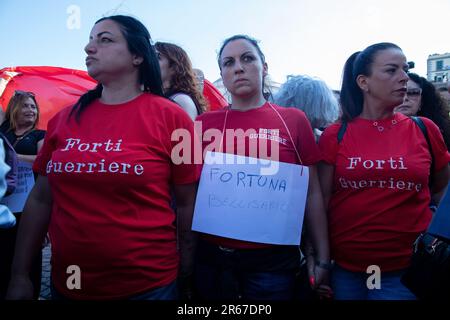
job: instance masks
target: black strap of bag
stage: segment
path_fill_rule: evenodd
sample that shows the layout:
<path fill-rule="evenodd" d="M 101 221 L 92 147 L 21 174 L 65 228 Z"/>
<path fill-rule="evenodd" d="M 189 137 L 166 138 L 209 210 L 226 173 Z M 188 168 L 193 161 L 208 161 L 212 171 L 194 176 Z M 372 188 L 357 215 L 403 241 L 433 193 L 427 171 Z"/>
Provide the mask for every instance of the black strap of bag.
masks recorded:
<path fill-rule="evenodd" d="M 338 143 L 339 145 L 342 140 L 347 128 L 347 122 L 343 120 L 342 119 L 341 127 L 339 129 L 337 137 L 337 138 Z"/>
<path fill-rule="evenodd" d="M 431 158 L 430 173 L 429 182 L 430 190 L 431 192 L 431 187 L 433 184 L 433 173 L 435 160 L 434 159 L 434 155 L 426 126 L 425 125 L 420 117 L 413 116 L 409 117 L 412 119 L 421 130 L 427 142 Z"/>

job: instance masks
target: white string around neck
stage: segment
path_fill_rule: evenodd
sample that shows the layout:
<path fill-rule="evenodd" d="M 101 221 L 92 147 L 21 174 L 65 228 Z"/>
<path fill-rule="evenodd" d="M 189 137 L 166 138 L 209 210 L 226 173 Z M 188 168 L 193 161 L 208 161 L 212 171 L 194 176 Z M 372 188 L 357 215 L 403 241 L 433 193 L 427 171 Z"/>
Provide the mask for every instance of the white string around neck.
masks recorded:
<path fill-rule="evenodd" d="M 303 164 L 300 156 L 295 143 L 292 137 L 292 135 L 285 121 L 281 115 L 271 103 L 267 101 L 266 103 L 268 103 L 271 108 L 277 115 L 283 124 L 287 132 L 290 139 L 292 145 L 295 151 L 297 158 L 299 162 L 302 166 L 301 173 L 302 176 L 303 172 Z M 225 113 L 222 131 L 222 134 L 219 147 L 219 152 L 220 152 L 224 153 L 223 148 L 223 144 L 226 127 L 227 120 L 228 116 L 228 112 L 229 112 L 231 108 L 230 106 L 226 109 Z"/>

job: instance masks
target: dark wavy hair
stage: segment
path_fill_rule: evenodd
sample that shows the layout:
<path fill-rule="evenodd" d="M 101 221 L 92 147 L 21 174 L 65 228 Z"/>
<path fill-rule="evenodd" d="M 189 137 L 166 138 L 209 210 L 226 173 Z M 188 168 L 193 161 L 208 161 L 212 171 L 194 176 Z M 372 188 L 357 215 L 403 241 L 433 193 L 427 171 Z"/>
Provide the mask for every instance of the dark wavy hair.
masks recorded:
<path fill-rule="evenodd" d="M 222 70 L 222 67 L 220 61 L 223 51 L 226 45 L 227 45 L 231 42 L 238 40 L 245 40 L 249 42 L 250 44 L 254 46 L 261 60 L 262 64 L 266 63 L 265 56 L 262 51 L 259 45 L 257 40 L 247 35 L 242 34 L 238 34 L 225 39 L 220 48 L 217 58 L 219 69 Z M 262 90 L 264 98 L 267 100 L 272 96 L 270 89 L 266 86 L 265 82 L 265 78 L 263 76 L 262 86 Z"/>
<path fill-rule="evenodd" d="M 207 104 L 199 86 L 195 73 L 192 67 L 192 63 L 187 54 L 182 48 L 174 44 L 165 42 L 156 42 L 155 45 L 156 50 L 167 58 L 169 63 L 169 67 L 173 69 L 173 76 L 170 82 L 170 88 L 164 93 L 168 97 L 176 93 L 181 92 L 190 96 L 194 102 L 198 115 L 204 112 Z"/>
<path fill-rule="evenodd" d="M 422 90 L 420 108 L 416 115 L 428 118 L 434 122 L 439 127 L 442 134 L 448 150 L 450 150 L 450 117 L 449 115 L 450 109 L 448 105 L 444 100 L 431 82 L 424 78 L 414 73 L 408 73 L 409 78 L 419 86 Z"/>
<path fill-rule="evenodd" d="M 95 24 L 105 20 L 111 20 L 118 24 L 123 35 L 126 39 L 129 51 L 133 54 L 143 58 L 143 62 L 139 66 L 139 82 L 143 88 L 143 92 L 149 92 L 164 97 L 159 65 L 155 50 L 151 42 L 151 37 L 149 32 L 145 26 L 138 20 L 134 17 L 122 15 L 113 15 L 96 20 Z M 79 98 L 77 102 L 72 108 L 70 116 L 75 115 L 77 121 L 79 121 L 82 112 L 95 100 L 101 97 L 103 87 L 100 82 L 94 89 L 87 92 Z"/>
<path fill-rule="evenodd" d="M 396 49 L 401 50 L 400 47 L 392 43 L 383 42 L 371 45 L 362 51 L 353 53 L 348 59 L 345 64 L 343 73 L 342 86 L 340 94 L 340 99 L 342 110 L 342 121 L 350 121 L 361 114 L 363 107 L 363 102 L 364 102 L 362 90 L 358 85 L 356 79 L 360 75 L 370 76 L 372 72 L 372 65 L 378 52 L 381 51 L 391 49 Z"/>

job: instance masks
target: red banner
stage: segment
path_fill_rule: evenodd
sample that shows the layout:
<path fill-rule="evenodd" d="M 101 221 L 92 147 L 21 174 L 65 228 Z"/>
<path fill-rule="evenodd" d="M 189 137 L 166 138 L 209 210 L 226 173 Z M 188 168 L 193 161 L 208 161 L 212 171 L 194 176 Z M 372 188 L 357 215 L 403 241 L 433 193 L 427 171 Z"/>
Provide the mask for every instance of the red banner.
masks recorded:
<path fill-rule="evenodd" d="M 224 97 L 218 89 L 209 81 L 205 79 L 204 80 L 204 86 L 203 93 L 205 98 L 209 104 L 209 109 L 206 111 L 210 111 L 220 109 L 227 106 L 228 104 L 227 100 Z"/>
<path fill-rule="evenodd" d="M 38 127 L 42 129 L 46 129 L 47 124 L 54 114 L 63 108 L 74 104 L 82 94 L 96 86 L 96 81 L 89 77 L 87 72 L 78 70 L 57 67 L 39 66 L 25 66 L 20 67 L 11 67 L 0 70 L 0 105 L 5 111 L 10 99 L 16 90 L 30 91 L 34 93 L 40 109 L 40 122 Z"/>
<path fill-rule="evenodd" d="M 43 66 L 20 66 L 4 68 L 0 70 L 0 105 L 5 111 L 10 99 L 16 90 L 30 91 L 34 93 L 40 108 L 40 122 L 38 127 L 42 129 L 46 129 L 47 124 L 54 114 L 63 108 L 74 104 L 82 94 L 96 86 L 96 81 L 89 76 L 86 71 L 77 70 L 57 67 Z M 209 104 L 209 110 L 216 110 L 228 105 L 227 101 L 213 84 L 207 80 L 204 80 L 204 95 Z"/>

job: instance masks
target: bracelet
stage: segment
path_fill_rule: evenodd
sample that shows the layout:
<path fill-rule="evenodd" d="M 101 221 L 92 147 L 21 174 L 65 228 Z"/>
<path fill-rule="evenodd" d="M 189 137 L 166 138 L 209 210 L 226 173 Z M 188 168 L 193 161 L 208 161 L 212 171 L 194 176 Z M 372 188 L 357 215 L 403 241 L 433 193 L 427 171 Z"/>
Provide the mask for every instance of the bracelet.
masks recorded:
<path fill-rule="evenodd" d="M 334 263 L 333 262 L 327 263 L 322 261 L 316 260 L 315 262 L 316 266 L 326 270 L 331 271 L 333 269 L 334 265 Z"/>

